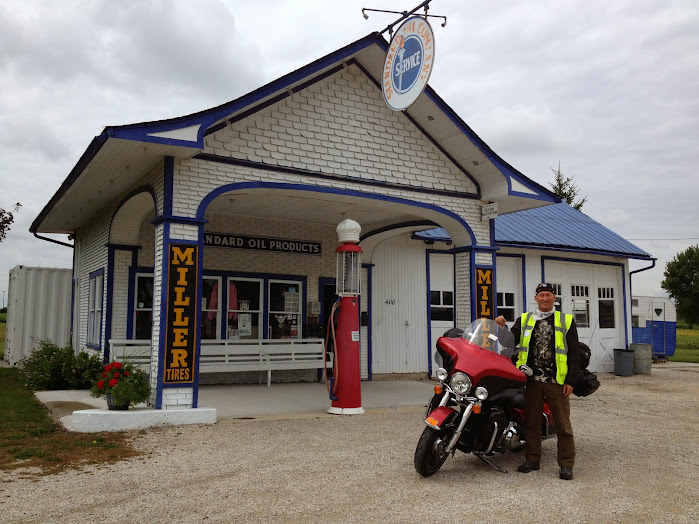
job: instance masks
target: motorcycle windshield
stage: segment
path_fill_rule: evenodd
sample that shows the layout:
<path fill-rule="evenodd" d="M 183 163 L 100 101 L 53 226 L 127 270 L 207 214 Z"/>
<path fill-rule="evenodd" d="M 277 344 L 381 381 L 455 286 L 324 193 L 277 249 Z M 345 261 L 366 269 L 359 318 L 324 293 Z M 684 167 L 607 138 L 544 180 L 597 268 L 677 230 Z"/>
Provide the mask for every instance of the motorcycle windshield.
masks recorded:
<path fill-rule="evenodd" d="M 505 327 L 498 326 L 493 320 L 481 318 L 474 321 L 464 331 L 462 337 L 472 343 L 482 348 L 506 357 L 511 358 L 514 352 L 515 346 L 515 338 L 511 331 Z"/>

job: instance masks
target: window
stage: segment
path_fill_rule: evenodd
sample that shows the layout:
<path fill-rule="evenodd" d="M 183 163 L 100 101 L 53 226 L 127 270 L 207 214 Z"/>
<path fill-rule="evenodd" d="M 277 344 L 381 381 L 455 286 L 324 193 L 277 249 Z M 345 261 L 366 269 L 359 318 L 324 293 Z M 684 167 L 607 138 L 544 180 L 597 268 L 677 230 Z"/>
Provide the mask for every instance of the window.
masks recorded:
<path fill-rule="evenodd" d="M 573 313 L 577 328 L 590 328 L 589 301 L 589 287 L 581 285 L 572 285 L 571 290 L 573 309 Z"/>
<path fill-rule="evenodd" d="M 506 292 L 497 292 L 497 298 L 498 314 L 503 316 L 507 322 L 515 322 L 515 294 Z"/>
<path fill-rule="evenodd" d="M 638 307 L 638 299 L 632 299 L 632 307 Z"/>
<path fill-rule="evenodd" d="M 562 311 L 563 298 L 562 291 L 562 285 L 558 284 L 552 283 L 552 286 L 554 290 L 554 293 L 556 296 L 554 303 L 554 309 L 559 312 Z"/>
<path fill-rule="evenodd" d="M 269 310 L 268 314 L 269 330 L 269 338 L 274 339 L 296 339 L 301 338 L 301 308 L 300 303 L 301 285 L 301 281 L 281 281 L 269 280 Z"/>
<path fill-rule="evenodd" d="M 639 315 L 632 315 L 632 327 L 639 327 L 640 324 L 639 319 Z"/>
<path fill-rule="evenodd" d="M 453 322 L 454 316 L 453 291 L 430 291 L 430 305 L 431 321 L 446 321 Z"/>
<path fill-rule="evenodd" d="M 262 279 L 228 278 L 227 339 L 255 339 L 262 338 L 262 332 L 260 323 L 262 308 Z"/>
<path fill-rule="evenodd" d="M 615 313 L 614 288 L 598 288 L 599 323 L 600 329 L 611 328 L 615 328 Z"/>
<path fill-rule="evenodd" d="M 88 347 L 99 348 L 101 344 L 102 312 L 103 293 L 104 283 L 104 270 L 100 270 L 90 275 L 89 282 L 88 311 L 88 322 L 87 343 Z"/>
<path fill-rule="evenodd" d="M 218 339 L 220 331 L 221 291 L 220 277 L 204 277 L 202 281 L 201 327 L 201 339 Z"/>
<path fill-rule="evenodd" d="M 152 319 L 153 297 L 153 276 L 149 274 L 136 274 L 136 288 L 134 310 L 134 339 L 150 339 L 152 335 Z"/>

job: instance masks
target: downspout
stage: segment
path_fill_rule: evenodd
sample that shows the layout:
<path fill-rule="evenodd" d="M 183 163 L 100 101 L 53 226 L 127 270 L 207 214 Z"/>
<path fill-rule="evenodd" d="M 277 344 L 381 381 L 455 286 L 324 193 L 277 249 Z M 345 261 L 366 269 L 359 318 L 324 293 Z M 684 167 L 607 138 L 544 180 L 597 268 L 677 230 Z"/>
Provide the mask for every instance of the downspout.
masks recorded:
<path fill-rule="evenodd" d="M 633 274 L 649 270 L 654 268 L 656 263 L 657 259 L 654 258 L 650 260 L 652 260 L 652 264 L 648 267 L 643 268 L 632 271 L 629 272 L 629 287 L 631 298 L 632 296 L 632 276 Z"/>
<path fill-rule="evenodd" d="M 46 237 L 41 236 L 36 233 L 38 232 L 33 232 L 33 234 L 36 238 L 50 242 L 67 247 L 72 248 L 74 248 L 74 245 L 63 242 L 53 239 Z"/>

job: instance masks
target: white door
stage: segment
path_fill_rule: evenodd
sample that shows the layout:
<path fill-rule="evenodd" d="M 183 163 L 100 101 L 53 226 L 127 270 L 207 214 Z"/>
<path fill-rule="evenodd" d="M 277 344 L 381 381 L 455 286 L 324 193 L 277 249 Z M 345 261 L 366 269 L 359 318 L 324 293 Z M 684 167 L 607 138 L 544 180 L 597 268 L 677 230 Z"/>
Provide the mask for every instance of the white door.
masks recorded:
<path fill-rule="evenodd" d="M 435 346 L 437 339 L 443 335 L 448 329 L 455 327 L 454 312 L 454 285 L 453 270 L 454 260 L 453 255 L 439 254 L 429 254 L 430 289 L 430 335 L 429 367 L 434 377 L 437 367 L 434 360 Z"/>
<path fill-rule="evenodd" d="M 372 373 L 410 373 L 427 372 L 428 368 L 427 344 L 426 263 L 424 243 L 412 240 L 409 235 L 401 235 L 391 238 L 378 245 L 371 260 L 374 265 L 372 277 Z"/>

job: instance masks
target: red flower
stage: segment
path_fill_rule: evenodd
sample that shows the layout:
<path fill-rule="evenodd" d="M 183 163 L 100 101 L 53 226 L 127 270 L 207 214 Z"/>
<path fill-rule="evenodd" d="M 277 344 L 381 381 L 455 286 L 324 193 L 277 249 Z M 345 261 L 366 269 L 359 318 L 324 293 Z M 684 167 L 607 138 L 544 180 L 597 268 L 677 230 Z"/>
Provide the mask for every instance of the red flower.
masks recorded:
<path fill-rule="evenodd" d="M 129 372 L 128 371 L 124 371 L 124 376 L 129 376 Z"/>
<path fill-rule="evenodd" d="M 99 380 L 96 385 L 100 390 L 104 388 L 104 380 Z"/>
<path fill-rule="evenodd" d="M 114 369 L 118 369 L 117 370 L 122 368 L 122 363 L 118 362 L 114 362 L 112 365 Z"/>
<path fill-rule="evenodd" d="M 105 366 L 105 371 L 108 372 L 112 369 L 112 364 L 109 364 Z"/>
<path fill-rule="evenodd" d="M 114 378 L 110 380 L 108 384 L 110 386 L 108 387 L 113 387 L 117 385 L 118 381 L 116 378 Z"/>
<path fill-rule="evenodd" d="M 107 372 L 103 372 L 101 376 L 104 378 L 105 378 L 109 375 L 108 374 Z"/>
<path fill-rule="evenodd" d="M 119 378 L 120 374 L 121 373 L 115 372 L 113 376 L 115 378 Z"/>

